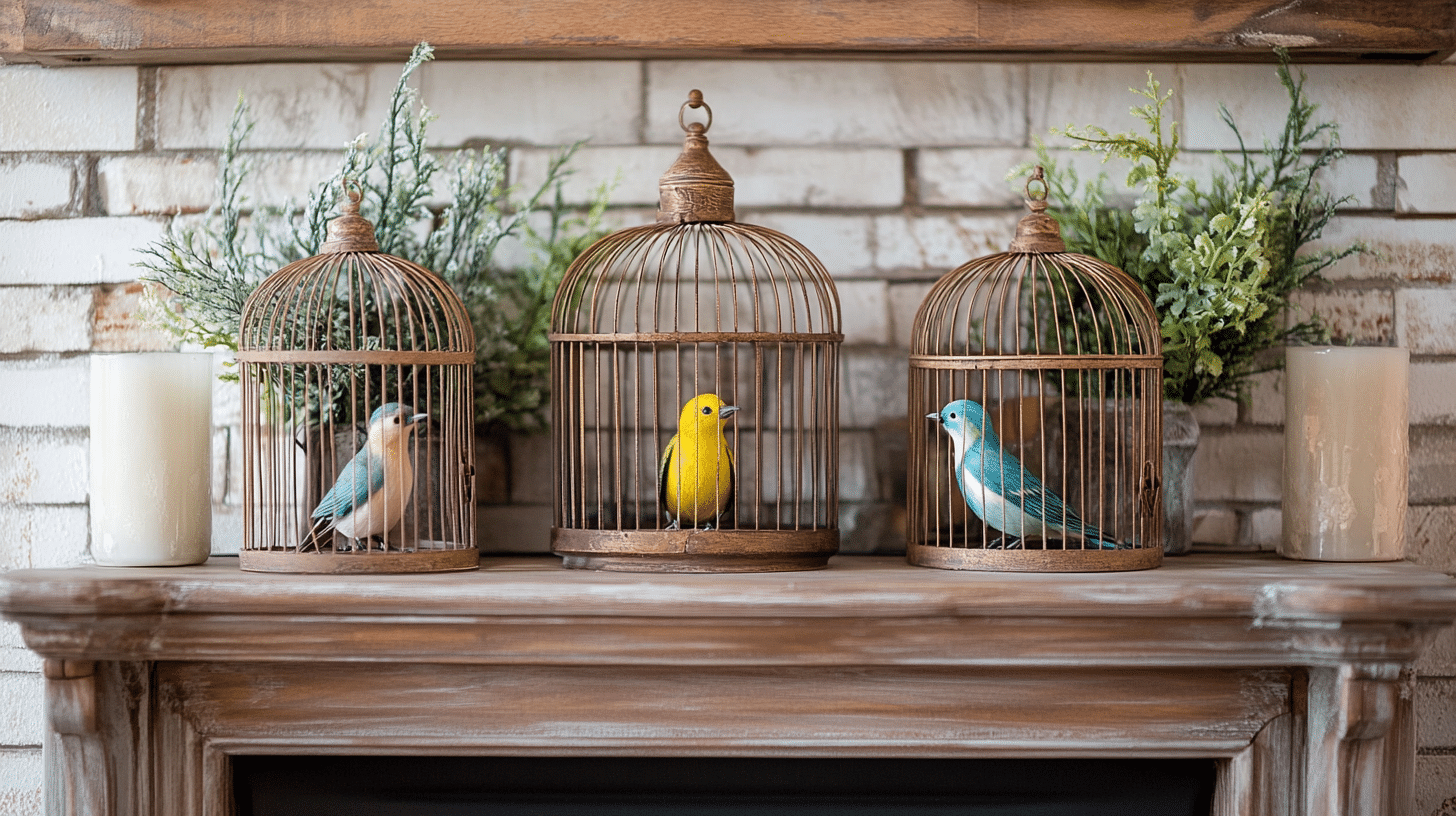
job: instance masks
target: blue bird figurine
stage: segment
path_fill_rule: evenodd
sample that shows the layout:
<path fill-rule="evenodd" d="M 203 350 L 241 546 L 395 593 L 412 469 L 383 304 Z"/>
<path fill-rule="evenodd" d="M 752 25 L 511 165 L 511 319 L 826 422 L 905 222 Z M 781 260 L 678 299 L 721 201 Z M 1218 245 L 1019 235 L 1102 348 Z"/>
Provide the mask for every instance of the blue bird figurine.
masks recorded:
<path fill-rule="evenodd" d="M 981 405 L 974 401 L 963 399 L 950 402 L 938 413 L 927 414 L 927 419 L 935 419 L 952 438 L 954 474 L 962 495 L 976 515 L 996 530 L 1019 539 L 1076 537 L 1086 541 L 1089 547 L 1114 550 L 1120 546 L 1092 525 L 1086 523 L 1034 475 L 1027 471 L 1015 456 L 1004 450 Z"/>
<path fill-rule="evenodd" d="M 408 441 L 420 422 L 428 418 L 427 414 L 411 414 L 411 408 L 397 403 L 387 403 L 375 410 L 369 421 L 367 444 L 344 466 L 335 483 L 311 514 L 315 524 L 298 550 L 321 550 L 331 537 L 331 531 L 336 531 L 353 542 L 352 547 L 367 547 L 371 539 L 380 538 L 401 520 L 413 488 L 414 472 Z"/>

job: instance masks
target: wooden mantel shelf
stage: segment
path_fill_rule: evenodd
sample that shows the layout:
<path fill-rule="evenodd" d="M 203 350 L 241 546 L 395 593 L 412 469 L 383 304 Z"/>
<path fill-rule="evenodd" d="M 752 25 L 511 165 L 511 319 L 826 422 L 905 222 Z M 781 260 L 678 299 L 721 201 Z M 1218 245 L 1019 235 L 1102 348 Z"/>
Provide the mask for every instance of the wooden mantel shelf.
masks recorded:
<path fill-rule="evenodd" d="M 1418 62 L 1442 59 L 1456 49 L 1456 11 L 1448 0 L 1210 0 L 1194 3 L 1177 0 L 911 0 L 654 0 L 441 0 L 425 3 L 396 0 L 289 0 L 12 0 L 0 4 L 0 59 L 13 62 L 165 64 L 299 60 L 401 60 L 417 41 L 431 41 L 442 58 L 778 58 L 785 57 L 1240 61 L 1269 60 L 1271 46 L 1289 46 L 1302 62 L 1398 61 Z"/>
<path fill-rule="evenodd" d="M 240 572 L 231 558 L 192 568 L 21 570 L 0 577 L 0 614 L 20 623 L 26 644 L 46 659 L 52 771 L 60 780 L 51 812 L 122 816 L 231 813 L 230 757 L 245 754 L 421 754 L 602 756 L 1207 757 L 1219 762 L 1216 814 L 1403 814 L 1408 809 L 1414 753 L 1411 666 L 1436 632 L 1456 618 L 1456 580 L 1409 564 L 1315 564 L 1261 556 L 1187 556 L 1145 573 L 1040 575 L 949 572 L 914 568 L 892 558 L 838 557 L 822 572 L 704 576 L 567 571 L 551 558 L 486 558 L 479 573 L 401 576 L 297 576 Z"/>

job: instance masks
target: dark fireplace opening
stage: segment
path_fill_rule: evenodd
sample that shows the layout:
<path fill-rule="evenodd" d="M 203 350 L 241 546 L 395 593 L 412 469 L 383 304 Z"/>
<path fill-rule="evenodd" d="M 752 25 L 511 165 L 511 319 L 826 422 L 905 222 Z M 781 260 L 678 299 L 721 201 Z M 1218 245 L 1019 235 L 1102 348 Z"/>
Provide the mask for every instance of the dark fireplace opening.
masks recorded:
<path fill-rule="evenodd" d="M 397 816 L 464 816 L 469 813 L 508 816 L 951 816 L 1209 816 L 1217 772 L 1215 760 L 1183 759 L 932 759 L 814 758 L 234 756 L 232 760 L 237 816 Z"/>

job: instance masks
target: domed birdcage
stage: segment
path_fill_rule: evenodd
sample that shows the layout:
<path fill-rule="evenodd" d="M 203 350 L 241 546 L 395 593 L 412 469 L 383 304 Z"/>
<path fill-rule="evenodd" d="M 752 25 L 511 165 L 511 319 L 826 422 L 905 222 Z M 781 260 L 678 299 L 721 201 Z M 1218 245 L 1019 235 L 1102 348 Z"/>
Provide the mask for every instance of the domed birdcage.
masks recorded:
<path fill-rule="evenodd" d="M 242 385 L 242 479 L 244 536 L 239 563 L 244 570 L 317 573 L 453 571 L 478 568 L 474 515 L 472 370 L 475 348 L 473 330 L 460 299 L 444 281 L 427 269 L 379 251 L 372 224 L 359 215 L 358 192 L 350 190 L 342 216 L 330 222 L 321 254 L 291 263 L 269 276 L 248 299 L 242 313 L 238 358 Z"/>
<path fill-rule="evenodd" d="M 1159 323 L 1152 304 L 1136 281 L 1120 270 L 1091 257 L 1067 252 L 1057 222 L 1045 213 L 1047 185 L 1039 167 L 1026 185 L 1030 213 L 1021 220 L 1009 252 L 976 259 L 948 273 L 931 289 L 915 317 L 911 338 L 907 561 L 916 565 L 953 569 L 1044 571 L 1104 571 L 1146 569 L 1161 564 L 1162 366 Z"/>
<path fill-rule="evenodd" d="M 708 151 L 706 135 L 713 114 L 695 89 L 678 114 L 686 135 L 683 153 L 660 180 L 659 222 L 610 234 L 585 251 L 568 270 L 554 302 L 551 333 L 555 497 L 552 549 L 572 568 L 694 572 L 771 571 L 821 568 L 837 550 L 838 349 L 842 340 L 838 294 L 822 264 L 797 241 L 769 229 L 734 223 L 733 181 Z M 683 124 L 687 109 L 702 108 L 708 122 Z"/>

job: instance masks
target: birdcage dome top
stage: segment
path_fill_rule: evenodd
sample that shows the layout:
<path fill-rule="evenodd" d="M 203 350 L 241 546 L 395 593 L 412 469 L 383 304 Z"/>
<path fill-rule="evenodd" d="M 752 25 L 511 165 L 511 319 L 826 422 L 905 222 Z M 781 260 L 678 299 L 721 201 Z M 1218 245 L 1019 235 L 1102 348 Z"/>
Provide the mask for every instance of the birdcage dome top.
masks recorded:
<path fill-rule="evenodd" d="M 343 215 L 330 221 L 320 254 L 288 264 L 267 277 L 247 299 L 240 318 L 239 359 L 264 360 L 260 352 L 293 354 L 296 362 L 473 363 L 475 342 L 470 320 L 458 295 L 440 276 L 408 260 L 380 252 L 372 224 L 359 214 L 359 195 L 351 190 L 343 205 Z M 339 359 L 339 355 L 377 355 L 355 360 Z M 406 356 L 387 360 L 376 357 L 387 352 Z M 286 361 L 271 353 L 266 361 Z"/>
<path fill-rule="evenodd" d="M 1067 252 L 1056 221 L 1047 212 L 1047 188 L 1040 166 L 1027 184 L 1028 214 L 1021 219 L 1009 251 L 975 259 L 947 273 L 932 288 L 917 313 L 912 331 L 912 354 L 957 357 L 1017 357 L 1024 356 L 1161 358 L 1161 338 L 1157 314 L 1151 301 L 1136 280 L 1118 268 L 1090 256 Z"/>
<path fill-rule="evenodd" d="M 772 229 L 735 222 L 732 178 L 709 153 L 706 132 L 713 118 L 699 91 L 693 90 L 680 110 L 679 122 L 686 134 L 682 154 L 661 178 L 657 223 L 617 231 L 593 244 L 568 268 L 553 306 L 552 340 L 587 339 L 600 336 L 645 342 L 797 339 L 809 335 L 842 340 L 839 301 L 833 282 L 820 261 L 798 241 Z M 683 113 L 700 107 L 707 115 L 707 123 L 684 123 Z"/>

